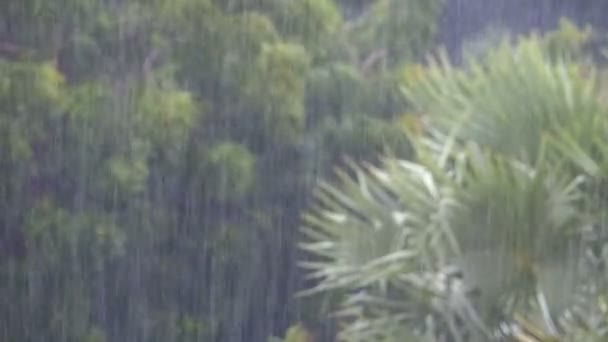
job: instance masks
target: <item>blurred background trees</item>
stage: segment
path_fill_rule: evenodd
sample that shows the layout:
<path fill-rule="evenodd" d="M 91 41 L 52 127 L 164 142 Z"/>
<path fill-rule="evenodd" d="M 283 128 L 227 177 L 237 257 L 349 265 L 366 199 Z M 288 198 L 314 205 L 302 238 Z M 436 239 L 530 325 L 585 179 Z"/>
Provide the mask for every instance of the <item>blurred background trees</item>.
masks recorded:
<path fill-rule="evenodd" d="M 385 82 L 394 66 L 419 56 L 430 44 L 415 42 L 430 37 L 435 13 L 412 1 L 407 13 L 424 13 L 429 18 L 416 22 L 384 19 L 397 2 L 378 3 L 359 27 L 366 35 L 349 30 L 343 12 L 349 7 L 329 0 L 265 1 L 181 0 L 177 1 L 11 0 L 0 4 L 0 144 L 2 261 L 0 268 L 1 316 L 0 340 L 12 341 L 263 341 L 271 334 L 282 335 L 293 322 L 315 317 L 312 309 L 306 319 L 292 296 L 299 286 L 300 271 L 294 268 L 296 234 L 301 210 L 307 202 L 316 179 L 346 153 L 369 159 L 387 147 L 405 158 L 409 152 L 405 138 L 385 120 L 402 112 L 403 104 L 394 99 L 395 88 Z M 398 43 L 398 51 L 380 54 L 377 60 L 365 61 L 390 40 Z M 402 25 L 412 32 L 402 36 L 397 32 Z"/>

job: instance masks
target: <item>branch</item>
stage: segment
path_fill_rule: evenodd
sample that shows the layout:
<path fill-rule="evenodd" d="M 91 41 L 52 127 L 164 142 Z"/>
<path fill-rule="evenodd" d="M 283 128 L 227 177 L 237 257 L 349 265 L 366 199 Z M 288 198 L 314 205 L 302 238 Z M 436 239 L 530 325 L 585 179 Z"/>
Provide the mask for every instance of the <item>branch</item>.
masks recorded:
<path fill-rule="evenodd" d="M 152 50 L 145 58 L 142 66 L 142 70 L 145 76 L 149 75 L 151 73 L 153 66 L 153 64 L 157 61 L 160 56 L 160 52 L 157 50 Z"/>
<path fill-rule="evenodd" d="M 386 49 L 382 49 L 374 51 L 362 62 L 361 66 L 361 72 L 363 73 L 367 73 L 371 68 L 377 64 L 382 60 L 386 59 L 387 55 L 387 53 Z"/>

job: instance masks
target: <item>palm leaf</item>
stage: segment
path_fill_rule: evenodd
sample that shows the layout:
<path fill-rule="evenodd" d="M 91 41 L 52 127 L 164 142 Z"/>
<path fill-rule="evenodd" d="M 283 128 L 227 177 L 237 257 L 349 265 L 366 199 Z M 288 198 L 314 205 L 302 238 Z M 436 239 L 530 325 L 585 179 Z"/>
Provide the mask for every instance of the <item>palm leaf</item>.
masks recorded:
<path fill-rule="evenodd" d="M 600 257 L 597 251 L 605 246 L 606 239 L 592 247 L 588 235 L 604 236 L 602 193 L 592 190 L 592 186 L 602 186 L 608 170 L 608 151 L 603 142 L 608 125 L 606 109 L 598 101 L 595 80 L 581 77 L 576 65 L 565 59 L 549 59 L 537 38 L 521 40 L 515 47 L 505 44 L 479 61 L 472 61 L 464 68 L 454 68 L 443 54 L 430 62 L 424 76 L 404 92 L 420 111 L 428 113 L 431 119 L 423 135 L 411 135 L 417 160 L 407 161 L 385 158 L 382 166 L 348 164 L 348 168 L 336 172 L 337 184 L 322 183 L 318 190 L 316 206 L 306 215 L 302 231 L 308 240 L 301 244 L 313 260 L 303 263 L 318 284 L 302 294 L 340 291 L 343 299 L 336 314 L 342 324 L 341 339 L 348 341 L 394 341 L 408 335 L 411 341 L 481 341 L 510 339 L 516 341 L 578 341 L 607 336 L 601 329 L 607 319 L 597 298 L 608 289 L 608 278 L 593 274 L 608 261 L 608 247 Z M 587 261 L 590 253 L 600 262 L 592 265 Z"/>

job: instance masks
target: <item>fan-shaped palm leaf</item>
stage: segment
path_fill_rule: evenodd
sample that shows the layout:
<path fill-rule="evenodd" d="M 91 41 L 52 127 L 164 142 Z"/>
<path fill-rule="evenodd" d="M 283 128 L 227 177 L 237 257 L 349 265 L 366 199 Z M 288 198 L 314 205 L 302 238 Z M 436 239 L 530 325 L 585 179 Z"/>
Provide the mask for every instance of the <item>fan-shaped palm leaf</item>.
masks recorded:
<path fill-rule="evenodd" d="M 408 333 L 422 341 L 485 341 L 509 337 L 517 342 L 534 335 L 537 341 L 549 341 L 558 337 L 573 341 L 591 332 L 604 336 L 599 327 L 606 317 L 599 308 L 598 296 L 605 291 L 607 279 L 592 276 L 593 269 L 587 259 L 590 254 L 599 260 L 597 249 L 591 253 L 588 237 L 589 233 L 602 233 L 601 206 L 593 202 L 599 197 L 589 188 L 600 183 L 608 173 L 608 149 L 600 144 L 608 125 L 606 111 L 598 100 L 594 81 L 578 74 L 577 66 L 564 60 L 547 58 L 536 38 L 520 41 L 516 47 L 503 46 L 480 62 L 471 62 L 466 69 L 454 69 L 445 58 L 431 63 L 424 77 L 413 87 L 405 90 L 411 101 L 430 114 L 431 122 L 425 135 L 412 137 L 418 153 L 416 162 L 387 159 L 381 168 L 351 165 L 349 170 L 337 172 L 341 182 L 338 186 L 324 184 L 319 188 L 317 205 L 306 217 L 304 232 L 309 240 L 301 246 L 315 256 L 314 261 L 303 263 L 319 283 L 306 294 L 339 290 L 345 297 L 337 314 L 344 323 L 342 339 L 352 341 L 393 341 Z M 533 319 L 518 320 L 514 318 L 517 313 Z"/>

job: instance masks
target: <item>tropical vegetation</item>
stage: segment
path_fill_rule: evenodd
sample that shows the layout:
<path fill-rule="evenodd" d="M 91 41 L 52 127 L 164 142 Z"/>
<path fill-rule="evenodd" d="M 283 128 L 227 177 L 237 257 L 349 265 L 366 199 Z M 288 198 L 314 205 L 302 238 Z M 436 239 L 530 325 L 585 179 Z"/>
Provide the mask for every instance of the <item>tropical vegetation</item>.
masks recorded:
<path fill-rule="evenodd" d="M 410 161 L 389 154 L 380 165 L 355 163 L 337 170 L 338 182 L 326 182 L 318 189 L 316 205 L 306 217 L 304 249 L 316 257 L 301 263 L 318 283 L 302 294 L 335 294 L 333 313 L 340 323 L 340 341 L 603 341 L 608 338 L 607 281 L 605 270 L 608 254 L 605 198 L 608 154 L 604 141 L 608 134 L 608 108 L 602 99 L 602 72 L 581 54 L 581 45 L 590 35 L 563 21 L 561 31 L 500 42 L 457 68 L 441 53 L 424 66 L 405 69 L 402 91 L 417 113 L 405 123 L 415 154 Z"/>
<path fill-rule="evenodd" d="M 606 149 L 601 142 L 605 128 L 597 34 L 569 24 L 547 35 L 494 49 L 501 33 L 467 43 L 471 63 L 451 65 L 448 56 L 426 62 L 425 57 L 435 52 L 446 2 L 432 0 L 2 0 L 0 10 L 0 341 L 122 342 L 189 341 L 255 342 L 281 338 L 291 342 L 334 341 L 334 333 L 360 340 L 378 340 L 377 331 L 402 339 L 484 339 L 504 325 L 527 324 L 553 337 L 604 332 L 603 278 L 603 218 L 602 205 Z M 446 297 L 445 284 L 437 276 L 471 288 Z M 582 309 L 587 326 L 562 322 L 562 317 L 579 317 Z M 299 260 L 312 267 L 314 279 L 305 278 L 306 270 L 295 267 Z M 308 213 L 307 239 L 301 236 L 302 212 Z M 581 0 L 581 9 L 591 13 L 593 0 Z M 314 289 L 316 296 L 295 296 L 302 289 Z M 320 179 L 328 182 L 318 196 L 314 195 Z"/>

